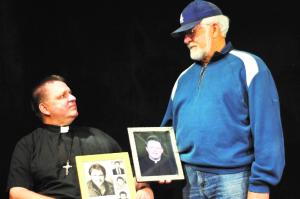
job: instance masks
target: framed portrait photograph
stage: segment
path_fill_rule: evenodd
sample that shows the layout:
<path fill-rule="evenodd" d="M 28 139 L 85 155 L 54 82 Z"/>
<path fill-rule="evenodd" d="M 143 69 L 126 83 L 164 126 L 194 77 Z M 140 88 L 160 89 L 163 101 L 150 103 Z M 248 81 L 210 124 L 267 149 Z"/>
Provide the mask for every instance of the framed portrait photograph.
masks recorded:
<path fill-rule="evenodd" d="M 177 180 L 184 179 L 184 176 L 180 159 L 176 144 L 175 135 L 173 127 L 129 127 L 128 132 L 132 156 L 136 177 L 138 182 L 147 181 L 172 180 Z"/>
<path fill-rule="evenodd" d="M 136 194 L 135 187 L 135 180 L 134 180 L 128 152 L 123 152 L 119 153 L 102 154 L 92 155 L 75 156 L 76 162 L 78 175 L 81 194 L 82 199 L 134 199 Z"/>

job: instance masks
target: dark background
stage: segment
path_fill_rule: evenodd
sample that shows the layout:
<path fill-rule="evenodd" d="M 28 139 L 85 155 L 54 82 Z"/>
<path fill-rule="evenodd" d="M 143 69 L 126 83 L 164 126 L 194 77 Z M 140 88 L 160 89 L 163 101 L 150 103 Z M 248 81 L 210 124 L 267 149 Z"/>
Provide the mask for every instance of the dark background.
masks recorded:
<path fill-rule="evenodd" d="M 169 33 L 178 27 L 180 12 L 189 1 L 160 0 L 144 1 L 72 1 L 2 0 L 0 7 L 0 83 L 1 159 L 1 198 L 6 198 L 5 188 L 11 153 L 17 141 L 36 127 L 38 122 L 29 107 L 29 98 L 31 89 L 35 82 L 50 74 L 59 74 L 67 78 L 72 89 L 77 98 L 80 115 L 75 124 L 98 127 L 117 139 L 125 150 L 129 151 L 129 142 L 126 128 L 136 126 L 158 126 L 163 116 L 173 85 L 179 73 L 192 63 L 189 57 L 189 53 L 182 41 L 171 38 Z M 297 159 L 299 136 L 298 126 L 300 122 L 299 107 L 299 54 L 300 35 L 296 1 L 289 0 L 285 1 L 218 1 L 214 1 L 231 19 L 231 26 L 227 37 L 237 49 L 249 51 L 263 58 L 271 70 L 277 85 L 281 103 L 281 110 L 286 149 L 286 167 L 281 183 L 272 190 L 271 199 L 290 199 L 297 198 L 298 178 Z M 154 186 L 158 198 L 180 198 L 180 186 L 185 182 L 176 182 L 170 185 Z"/>

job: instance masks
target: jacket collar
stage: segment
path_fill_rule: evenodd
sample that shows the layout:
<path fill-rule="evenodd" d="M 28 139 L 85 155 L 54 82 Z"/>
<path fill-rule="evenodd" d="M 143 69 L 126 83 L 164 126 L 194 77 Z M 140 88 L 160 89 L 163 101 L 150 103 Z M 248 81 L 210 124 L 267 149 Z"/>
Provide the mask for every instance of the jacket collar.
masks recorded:
<path fill-rule="evenodd" d="M 211 59 L 209 63 L 218 61 L 219 60 L 226 56 L 233 48 L 232 44 L 230 43 L 232 42 L 228 42 L 221 51 L 221 52 L 216 51 Z M 195 62 L 201 65 L 202 65 L 204 64 L 200 61 L 197 61 Z"/>

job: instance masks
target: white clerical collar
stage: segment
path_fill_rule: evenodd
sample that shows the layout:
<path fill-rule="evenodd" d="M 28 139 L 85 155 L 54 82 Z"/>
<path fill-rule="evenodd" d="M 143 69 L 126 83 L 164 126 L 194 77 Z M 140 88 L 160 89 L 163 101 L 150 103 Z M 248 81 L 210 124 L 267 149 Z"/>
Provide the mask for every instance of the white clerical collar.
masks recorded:
<path fill-rule="evenodd" d="M 68 133 L 69 131 L 69 126 L 61 126 L 60 129 L 60 133 Z"/>
<path fill-rule="evenodd" d="M 155 159 L 149 156 L 149 159 L 153 161 L 154 163 L 155 161 L 155 164 L 161 160 L 161 157 L 157 159 Z"/>

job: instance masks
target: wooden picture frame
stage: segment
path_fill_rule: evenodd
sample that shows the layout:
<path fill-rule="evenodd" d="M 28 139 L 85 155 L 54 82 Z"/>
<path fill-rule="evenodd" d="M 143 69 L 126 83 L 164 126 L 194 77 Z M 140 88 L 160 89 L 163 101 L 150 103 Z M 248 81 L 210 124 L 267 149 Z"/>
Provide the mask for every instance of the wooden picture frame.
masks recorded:
<path fill-rule="evenodd" d="M 135 187 L 135 180 L 133 176 L 128 152 L 122 152 L 118 153 L 100 154 L 92 155 L 75 156 L 76 162 L 80 188 L 82 199 L 113 199 L 120 198 L 120 195 L 126 195 L 127 198 L 134 199 L 136 194 Z M 100 184 L 104 185 L 104 189 L 99 189 L 95 184 Z M 117 170 L 115 167 L 119 166 Z M 118 174 L 116 171 L 119 170 Z"/>
<path fill-rule="evenodd" d="M 129 137 L 132 156 L 137 181 L 141 182 L 144 181 L 175 180 L 184 179 L 184 176 L 180 159 L 176 143 L 173 127 L 128 127 L 128 133 Z"/>

